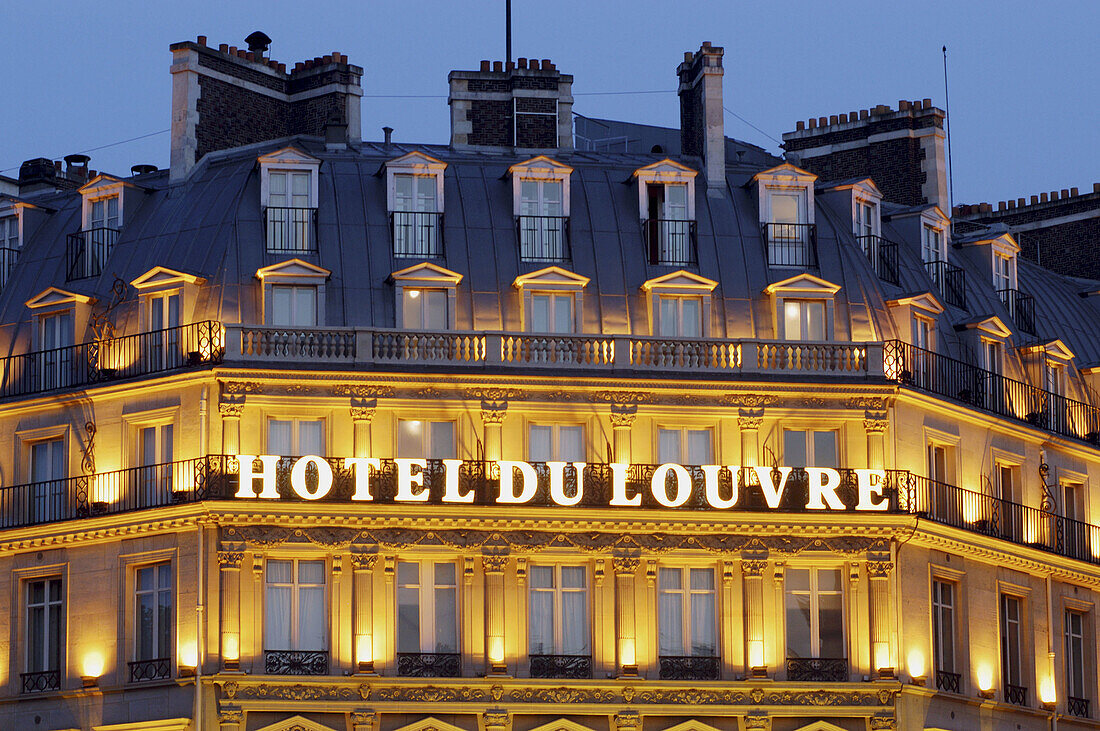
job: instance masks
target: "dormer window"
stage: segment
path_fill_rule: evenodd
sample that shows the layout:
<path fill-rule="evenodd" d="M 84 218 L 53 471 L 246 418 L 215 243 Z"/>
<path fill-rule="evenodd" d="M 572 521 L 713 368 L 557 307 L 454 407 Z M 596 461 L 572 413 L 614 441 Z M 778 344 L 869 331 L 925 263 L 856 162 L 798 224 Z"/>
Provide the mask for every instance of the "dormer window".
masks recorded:
<path fill-rule="evenodd" d="M 457 286 L 463 276 L 428 261 L 393 273 L 391 277 L 394 283 L 396 299 L 396 328 L 406 330 L 428 330 L 433 331 L 454 330 L 456 322 L 456 304 Z"/>
<path fill-rule="evenodd" d="M 34 323 L 32 353 L 24 366 L 19 386 L 20 392 L 31 393 L 69 386 L 88 378 L 89 369 L 95 365 L 87 359 L 75 357 L 74 346 L 76 333 L 83 330 L 93 301 L 89 297 L 51 287 L 24 303 L 32 311 Z"/>
<path fill-rule="evenodd" d="M 655 336 L 676 338 L 693 337 L 710 337 L 712 294 L 718 282 L 681 270 L 648 281 L 641 287 L 649 300 L 651 331 Z"/>
<path fill-rule="evenodd" d="M 862 237 L 877 236 L 879 229 L 879 221 L 878 208 L 877 204 L 869 200 L 857 198 L 855 202 L 855 216 L 854 220 L 856 237 Z"/>
<path fill-rule="evenodd" d="M 1011 289 L 1015 289 L 1016 279 L 1015 264 L 1014 257 L 997 252 L 993 252 L 993 281 L 994 289 L 999 291 Z"/>
<path fill-rule="evenodd" d="M 125 217 L 130 216 L 139 202 L 142 189 L 128 182 L 105 175 L 100 175 L 79 189 L 82 199 L 81 231 L 69 234 L 67 241 L 67 281 L 100 275 L 118 239 Z"/>
<path fill-rule="evenodd" d="M 513 166 L 508 170 L 513 179 L 513 200 L 521 260 L 526 261 L 564 261 L 570 258 L 568 236 L 570 167 L 544 156 L 539 156 Z"/>
<path fill-rule="evenodd" d="M 551 266 L 544 269 L 517 277 L 512 285 L 519 291 L 522 303 L 523 329 L 528 332 L 543 333 L 572 333 L 581 331 L 581 306 L 583 299 L 583 291 L 589 279 L 556 266 Z"/>
<path fill-rule="evenodd" d="M 419 152 L 411 152 L 386 163 L 388 208 L 390 215 L 394 257 L 426 258 L 443 257 L 442 225 L 445 163 Z"/>
<path fill-rule="evenodd" d="M 0 216 L 0 288 L 6 285 L 21 248 L 20 223 L 19 214 Z"/>
<path fill-rule="evenodd" d="M 814 182 L 817 177 L 788 163 L 783 164 L 756 174 L 753 179 L 757 186 L 762 234 L 766 246 L 769 266 L 817 267 L 816 229 L 814 222 Z"/>
<path fill-rule="evenodd" d="M 764 293 L 773 297 L 775 304 L 775 330 L 777 339 L 792 341 L 827 341 L 833 338 L 834 297 L 841 287 L 806 273 L 767 286 Z"/>
<path fill-rule="evenodd" d="M 90 201 L 86 230 L 108 229 L 116 231 L 120 228 L 120 217 L 119 196 L 116 194 Z"/>
<path fill-rule="evenodd" d="M 946 252 L 944 231 L 941 227 L 925 222 L 922 226 L 922 248 L 921 246 L 922 259 L 926 264 L 941 261 L 946 261 Z"/>
<path fill-rule="evenodd" d="M 291 146 L 257 158 L 261 173 L 261 203 L 265 222 L 266 252 L 270 254 L 287 254 L 294 255 L 317 253 L 316 225 L 319 160 Z"/>
<path fill-rule="evenodd" d="M 669 159 L 658 162 L 634 171 L 639 184 L 639 207 L 648 258 L 651 265 L 671 265 L 676 266 L 695 265 L 697 261 L 695 238 L 695 171 Z"/>
<path fill-rule="evenodd" d="M 292 259 L 278 264 L 262 268 L 255 275 L 262 285 L 264 323 L 269 326 L 292 328 L 307 328 L 325 325 L 326 281 L 330 275 L 330 271 L 299 259 Z"/>

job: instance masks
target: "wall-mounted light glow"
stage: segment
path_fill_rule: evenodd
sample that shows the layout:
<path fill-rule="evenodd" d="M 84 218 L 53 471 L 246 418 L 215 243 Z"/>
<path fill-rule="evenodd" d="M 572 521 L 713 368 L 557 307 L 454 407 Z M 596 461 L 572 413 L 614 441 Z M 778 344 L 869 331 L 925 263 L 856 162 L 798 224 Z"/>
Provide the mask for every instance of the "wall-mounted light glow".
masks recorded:
<path fill-rule="evenodd" d="M 410 298 L 411 299 L 416 299 L 420 296 L 420 291 L 415 289 L 406 290 Z"/>
<path fill-rule="evenodd" d="M 103 654 L 97 651 L 86 653 L 82 660 L 82 685 L 86 688 L 97 686 L 97 679 L 103 674 L 104 664 L 104 658 Z"/>
<path fill-rule="evenodd" d="M 750 669 L 758 668 L 762 668 L 766 666 L 764 655 L 764 644 L 762 640 L 750 640 L 748 643 L 748 657 Z"/>
<path fill-rule="evenodd" d="M 986 698 L 991 698 L 993 693 L 993 674 L 992 667 L 987 664 L 981 664 L 976 669 L 976 679 L 978 688 L 981 695 Z"/>
<path fill-rule="evenodd" d="M 374 673 L 374 668 L 373 635 L 368 633 L 355 635 L 355 655 L 357 666 L 358 673 Z"/>
<path fill-rule="evenodd" d="M 925 658 L 923 652 L 919 649 L 914 648 L 909 654 L 907 658 L 908 671 L 911 678 L 915 684 L 922 685 L 925 678 Z"/>
<path fill-rule="evenodd" d="M 623 666 L 636 666 L 635 644 L 633 638 L 624 638 L 619 641 L 620 647 L 619 646 L 620 663 Z"/>
<path fill-rule="evenodd" d="M 893 677 L 894 667 L 891 657 L 889 642 L 874 642 L 874 649 L 875 667 L 881 677 Z"/>
<path fill-rule="evenodd" d="M 222 656 L 223 666 L 227 669 L 236 671 L 239 667 L 240 654 L 239 639 L 239 634 L 231 632 L 222 633 Z"/>
<path fill-rule="evenodd" d="M 504 639 L 500 636 L 491 636 L 489 640 L 488 656 L 490 661 L 495 664 L 503 663 L 504 659 Z"/>
<path fill-rule="evenodd" d="M 180 645 L 178 649 L 178 662 L 181 667 L 194 668 L 198 666 L 197 651 L 197 645 L 193 642 L 185 642 Z"/>
<path fill-rule="evenodd" d="M 1039 688 L 1039 699 L 1044 708 L 1048 710 L 1053 710 L 1057 700 L 1057 694 L 1055 684 L 1053 679 L 1049 677 L 1041 681 Z"/>

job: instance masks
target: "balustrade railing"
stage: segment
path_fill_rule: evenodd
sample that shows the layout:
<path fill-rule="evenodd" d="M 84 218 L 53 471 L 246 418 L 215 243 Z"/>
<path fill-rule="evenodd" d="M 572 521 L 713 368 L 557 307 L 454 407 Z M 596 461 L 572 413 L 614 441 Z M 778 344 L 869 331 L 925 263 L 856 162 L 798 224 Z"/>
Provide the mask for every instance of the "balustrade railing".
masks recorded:
<path fill-rule="evenodd" d="M 1073 716 L 1081 718 L 1088 718 L 1090 715 L 1090 702 L 1088 698 L 1082 698 L 1070 696 L 1067 699 L 1067 713 Z"/>
<path fill-rule="evenodd" d="M 264 657 L 265 673 L 273 675 L 327 675 L 329 670 L 329 652 L 320 650 L 264 650 Z"/>
<path fill-rule="evenodd" d="M 176 327 L 12 356 L 4 359 L 0 396 L 25 396 L 57 389 L 81 387 L 126 378 L 148 375 L 220 362 L 224 351 L 222 326 L 219 322 L 205 321 Z"/>
<path fill-rule="evenodd" d="M 650 265 L 691 266 L 697 264 L 696 237 L 696 222 L 691 220 L 650 219 L 643 221 L 643 229 Z"/>
<path fill-rule="evenodd" d="M 391 211 L 390 216 L 390 224 L 394 257 L 437 258 L 444 256 L 443 239 L 443 214 L 439 212 L 405 211 Z"/>
<path fill-rule="evenodd" d="M 129 682 L 134 683 L 171 678 L 171 658 L 158 658 L 157 659 L 141 660 L 128 663 L 129 675 Z"/>
<path fill-rule="evenodd" d="M 766 247 L 769 266 L 816 267 L 818 263 L 816 232 L 816 224 L 802 223 L 761 223 L 762 235 Z"/>
<path fill-rule="evenodd" d="M 957 693 L 961 693 L 961 674 L 937 669 L 935 682 L 937 690 L 942 690 L 946 692 Z"/>
<path fill-rule="evenodd" d="M 870 263 L 878 278 L 893 284 L 899 284 L 898 249 L 898 244 L 876 235 L 862 235 L 856 237 L 857 241 Z"/>
<path fill-rule="evenodd" d="M 263 212 L 266 232 L 266 251 L 270 254 L 309 254 L 317 252 L 317 209 L 312 207 L 266 207 Z"/>
<path fill-rule="evenodd" d="M 119 230 L 111 228 L 94 228 L 73 233 L 67 236 L 66 256 L 66 280 L 71 281 L 100 275 L 110 254 L 117 242 L 120 234 Z"/>
<path fill-rule="evenodd" d="M 50 691 L 59 690 L 61 686 L 61 674 L 59 670 L 49 670 L 47 671 L 24 673 L 20 674 L 21 684 L 21 693 L 26 694 Z"/>
<path fill-rule="evenodd" d="M 1024 706 L 1028 705 L 1028 688 L 1023 686 L 1019 686 L 1006 683 L 1003 688 L 1004 696 L 1004 702 Z"/>
<path fill-rule="evenodd" d="M 794 682 L 845 682 L 849 680 L 849 671 L 847 658 L 787 658 L 786 664 L 787 680 Z"/>
<path fill-rule="evenodd" d="M 659 668 L 659 678 L 663 680 L 720 680 L 720 658 L 716 656 L 660 656 L 658 660 Z"/>
<path fill-rule="evenodd" d="M 952 399 L 974 407 L 1037 426 L 1061 435 L 1084 440 L 1094 444 L 1100 443 L 1100 409 L 1095 407 L 938 353 L 922 349 L 901 341 L 891 340 L 884 343 L 884 365 L 886 377 L 912 387 Z"/>
<path fill-rule="evenodd" d="M 570 258 L 569 233 L 569 218 L 565 216 L 542 216 L 522 215 L 517 217 L 516 222 L 521 261 L 550 262 L 565 261 Z"/>
<path fill-rule="evenodd" d="M 592 660 L 590 656 L 584 655 L 559 655 L 533 654 L 529 656 L 530 666 L 529 671 L 532 678 L 586 679 L 592 677 Z"/>
<path fill-rule="evenodd" d="M 965 283 L 965 270 L 942 260 L 925 262 L 926 271 L 947 303 L 962 308 L 966 308 Z"/>
<path fill-rule="evenodd" d="M 459 677 L 461 673 L 461 655 L 457 653 L 413 653 L 397 652 L 396 656 L 397 664 L 397 675 L 403 677 L 418 677 L 422 678 L 441 677 Z"/>

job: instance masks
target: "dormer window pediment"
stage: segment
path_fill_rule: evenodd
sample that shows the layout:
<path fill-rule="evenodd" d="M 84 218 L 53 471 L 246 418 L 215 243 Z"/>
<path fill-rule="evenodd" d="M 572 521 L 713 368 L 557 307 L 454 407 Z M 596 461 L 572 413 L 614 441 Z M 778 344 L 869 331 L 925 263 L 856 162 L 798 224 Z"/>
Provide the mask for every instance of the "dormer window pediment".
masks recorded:
<path fill-rule="evenodd" d="M 132 216 L 140 196 L 144 189 L 130 182 L 108 175 L 100 174 L 87 183 L 78 190 L 82 197 L 82 231 L 103 230 L 117 231 L 121 229 L 127 217 Z"/>
<path fill-rule="evenodd" d="M 814 186 L 817 176 L 788 163 L 784 163 L 773 168 L 757 173 L 752 180 L 757 185 L 758 207 L 763 237 L 767 248 L 769 266 L 817 267 Z"/>
<path fill-rule="evenodd" d="M 55 287 L 49 287 L 25 302 L 25 306 L 33 310 L 38 310 L 67 305 L 92 305 L 96 300 L 89 296 L 65 290 Z"/>
<path fill-rule="evenodd" d="M 990 337 L 996 338 L 1003 341 L 1007 341 L 1014 333 L 1003 320 L 996 316 L 983 316 L 960 323 L 956 328 L 962 330 L 976 330 Z"/>

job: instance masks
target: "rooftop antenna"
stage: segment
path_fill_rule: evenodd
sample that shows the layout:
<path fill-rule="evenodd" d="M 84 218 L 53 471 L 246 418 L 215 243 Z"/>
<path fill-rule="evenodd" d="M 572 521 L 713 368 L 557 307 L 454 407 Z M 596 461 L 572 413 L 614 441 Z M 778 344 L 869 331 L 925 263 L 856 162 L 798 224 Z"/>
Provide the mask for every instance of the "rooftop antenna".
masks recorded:
<path fill-rule="evenodd" d="M 512 46 L 511 31 L 512 27 L 511 16 L 511 0 L 505 0 L 506 10 L 506 64 L 512 62 Z"/>
<path fill-rule="evenodd" d="M 946 44 L 942 48 L 943 56 L 945 87 L 946 136 L 947 140 L 949 191 L 949 216 L 953 211 L 953 168 L 951 150 L 950 119 L 948 85 L 948 76 L 947 53 Z"/>

